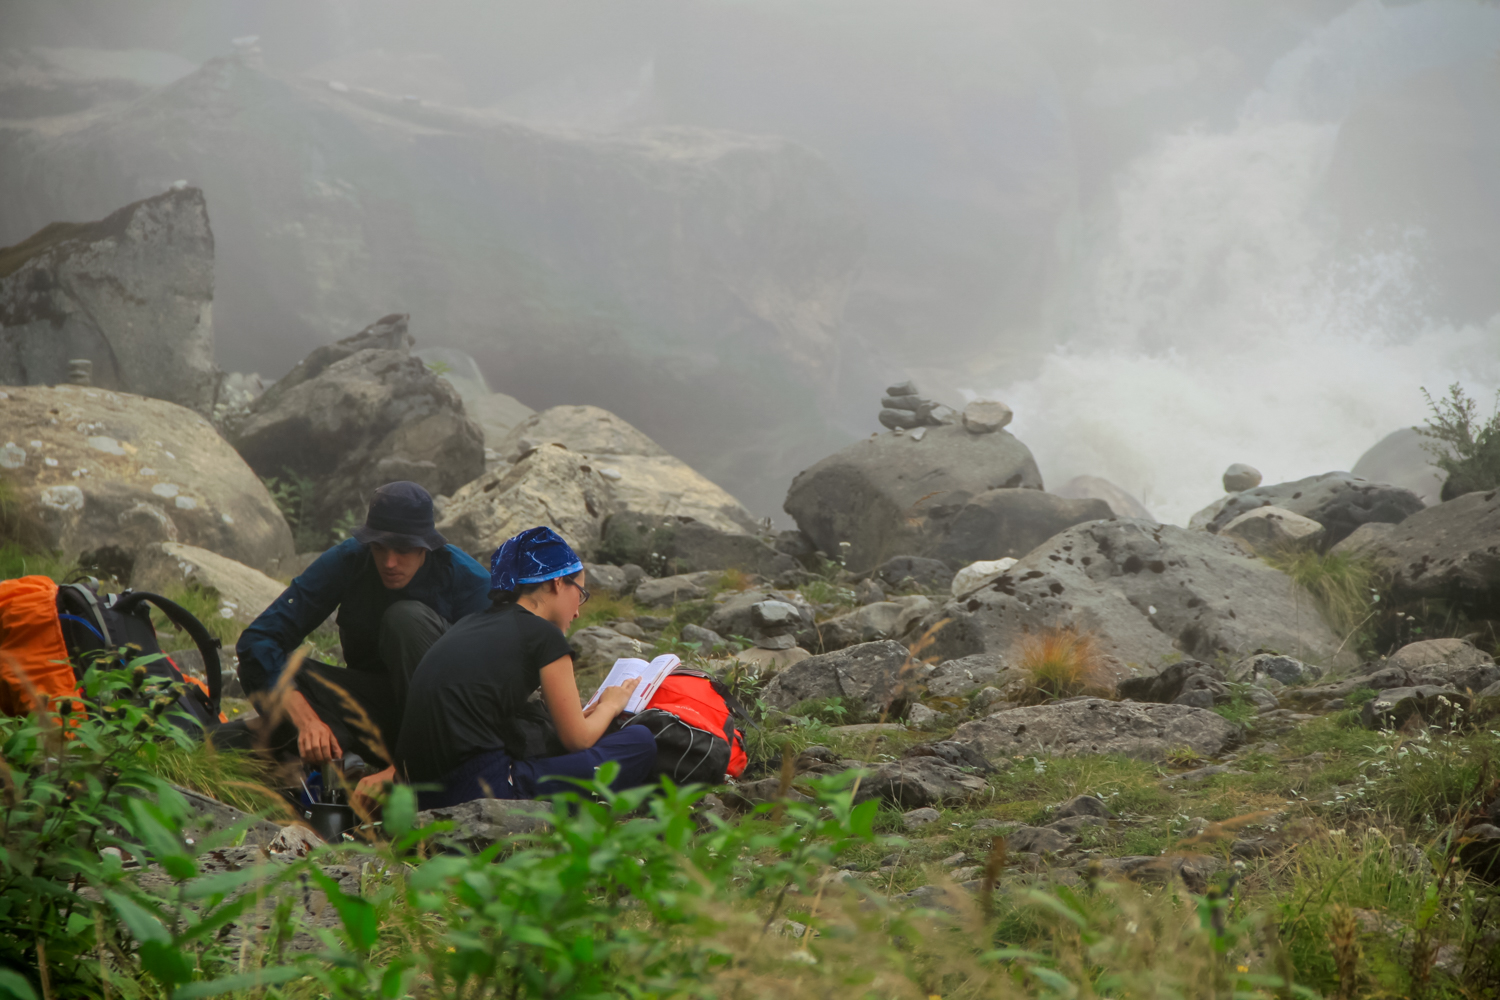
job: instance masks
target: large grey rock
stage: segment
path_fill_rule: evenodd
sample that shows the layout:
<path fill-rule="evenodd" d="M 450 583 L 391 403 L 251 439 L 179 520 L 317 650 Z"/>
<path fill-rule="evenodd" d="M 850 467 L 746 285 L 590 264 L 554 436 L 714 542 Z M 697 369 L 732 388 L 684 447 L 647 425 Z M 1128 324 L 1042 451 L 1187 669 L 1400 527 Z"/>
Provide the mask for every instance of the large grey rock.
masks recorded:
<path fill-rule="evenodd" d="M 1050 491 L 1060 497 L 1071 499 L 1098 499 L 1107 503 L 1115 516 L 1155 521 L 1155 517 L 1137 498 L 1122 488 L 1102 477 L 1079 475 Z"/>
<path fill-rule="evenodd" d="M 1392 526 L 1364 525 L 1332 550 L 1371 558 L 1386 578 L 1396 600 L 1440 599 L 1487 614 L 1500 592 L 1500 491 L 1473 492 L 1421 511 Z"/>
<path fill-rule="evenodd" d="M 36 524 L 36 547 L 57 550 L 90 564 L 111 563 L 127 578 L 137 556 L 151 545 L 174 541 L 205 549 L 267 573 L 278 573 L 280 561 L 294 556 L 292 535 L 282 514 L 256 474 L 203 417 L 174 403 L 100 389 L 31 386 L 0 389 L 0 464 L 17 490 L 18 509 Z"/>
<path fill-rule="evenodd" d="M 983 778 L 967 772 L 937 756 L 916 756 L 879 765 L 861 781 L 856 801 L 879 798 L 905 810 L 941 805 L 957 805 L 989 792 L 989 783 Z"/>
<path fill-rule="evenodd" d="M 1423 726 L 1450 724 L 1469 708 L 1470 696 L 1450 686 L 1430 685 L 1417 685 L 1383 690 L 1378 696 L 1365 703 L 1361 710 L 1361 723 L 1371 729 L 1400 729 L 1417 716 Z"/>
<path fill-rule="evenodd" d="M 796 630 L 797 634 L 812 634 L 815 617 L 813 608 L 798 591 L 754 589 L 734 594 L 712 612 L 703 624 L 707 628 L 727 638 L 742 636 L 755 640 L 763 635 L 755 622 L 754 607 L 761 602 L 773 600 L 787 604 L 797 609 L 801 620 L 801 626 Z"/>
<path fill-rule="evenodd" d="M 1072 500 L 1037 490 L 1008 488 L 988 491 L 970 499 L 941 527 L 941 535 L 933 540 L 926 550 L 928 555 L 946 562 L 956 569 L 975 561 L 1020 558 L 1068 527 L 1090 521 L 1113 518 L 1115 514 L 1107 503 L 1098 499 Z"/>
<path fill-rule="evenodd" d="M 962 411 L 961 421 L 964 428 L 971 433 L 976 434 L 992 433 L 1005 427 L 1013 420 L 1012 408 L 1001 402 L 992 400 L 974 400 L 966 405 Z"/>
<path fill-rule="evenodd" d="M 1020 853 L 1057 854 L 1066 851 L 1073 842 L 1073 838 L 1062 831 L 1046 827 L 1021 826 L 1006 837 L 1007 848 Z"/>
<path fill-rule="evenodd" d="M 640 581 L 632 594 L 638 604 L 655 607 L 664 607 L 686 601 L 706 599 L 710 589 L 721 575 L 711 570 Z"/>
<path fill-rule="evenodd" d="M 1235 662 L 1226 673 L 1231 680 L 1254 683 L 1269 678 L 1283 685 L 1304 684 L 1322 677 L 1322 670 L 1314 665 L 1308 664 L 1291 657 L 1261 652 Z"/>
<path fill-rule="evenodd" d="M 818 646 L 822 651 L 831 651 L 862 643 L 898 638 L 905 634 L 913 624 L 932 611 L 934 606 L 931 600 L 920 594 L 888 601 L 871 603 L 853 611 L 817 624 Z"/>
<path fill-rule="evenodd" d="M 251 404 L 245 417 L 224 428 L 232 443 L 262 477 L 303 476 L 313 481 L 314 489 L 302 517 L 306 526 L 325 531 L 351 512 L 361 519 L 375 487 L 401 479 L 419 483 L 433 495 L 450 494 L 484 473 L 484 439 L 480 428 L 466 417 L 459 393 L 411 353 L 406 315 L 394 313 L 351 337 L 317 350 Z"/>
<path fill-rule="evenodd" d="M 166 542 L 145 547 L 136 558 L 130 582 L 133 589 L 165 594 L 187 585 L 193 585 L 217 594 L 220 616 L 247 626 L 278 598 L 285 588 L 281 582 L 243 564 L 205 549 L 173 542 Z"/>
<path fill-rule="evenodd" d="M 840 697 L 846 706 L 872 717 L 885 714 L 892 718 L 900 718 L 910 698 L 908 684 L 915 679 L 902 673 L 913 664 L 905 647 L 897 642 L 888 640 L 863 644 L 838 651 L 809 657 L 787 667 L 773 678 L 762 691 L 761 697 L 772 708 L 789 709 L 805 700 Z"/>
<path fill-rule="evenodd" d="M 1007 557 L 1002 559 L 977 561 L 961 568 L 955 574 L 949 589 L 952 597 L 961 597 L 992 582 L 1011 568 L 1016 561 L 1015 557 Z"/>
<path fill-rule="evenodd" d="M 948 618 L 927 655 L 958 657 L 986 651 L 1009 653 L 1024 634 L 1048 627 L 1073 627 L 1091 632 L 1117 679 L 1136 672 L 1154 673 L 1163 659 L 1179 653 L 1209 662 L 1221 655 L 1240 656 L 1265 646 L 1317 661 L 1333 657 L 1341 642 L 1287 576 L 1252 557 L 1231 541 L 1173 526 L 1121 519 L 1092 522 L 1067 529 L 1022 559 L 990 586 L 948 603 L 924 625 Z"/>
<path fill-rule="evenodd" d="M 1447 474 L 1433 463 L 1433 455 L 1428 446 L 1439 444 L 1434 439 L 1428 438 L 1411 426 L 1393 431 L 1365 452 L 1352 467 L 1351 474 L 1375 482 L 1387 483 L 1410 490 L 1429 506 L 1439 503 Z"/>
<path fill-rule="evenodd" d="M 1217 532 L 1222 536 L 1240 542 L 1250 551 L 1260 555 L 1276 555 L 1290 553 L 1297 550 L 1317 548 L 1325 534 L 1323 526 L 1317 521 L 1274 506 L 1266 506 L 1247 511 L 1232 520 Z"/>
<path fill-rule="evenodd" d="M 940 697 L 960 696 L 986 686 L 1004 687 L 1008 684 L 1021 679 L 1021 673 L 1009 667 L 1004 655 L 997 653 L 982 653 L 966 657 L 944 661 L 927 673 L 923 680 L 929 694 Z"/>
<path fill-rule="evenodd" d="M 722 533 L 743 533 L 757 529 L 757 521 L 732 495 L 671 454 L 624 419 L 596 406 L 557 406 L 533 414 L 514 426 L 504 440 L 492 446 L 507 460 L 541 444 L 556 443 L 585 456 L 608 473 L 619 511 L 661 518 L 686 518 Z M 684 567 L 684 569 L 730 568 L 726 565 Z"/>
<path fill-rule="evenodd" d="M 582 556 L 591 560 L 598 544 L 602 524 L 613 510 L 609 484 L 588 460 L 559 446 L 549 445 L 537 449 L 513 465 L 497 468 L 455 491 L 436 525 L 449 541 L 488 566 L 490 557 L 504 540 L 532 526 L 545 525 L 554 529 Z"/>
<path fill-rule="evenodd" d="M 1258 487 L 1262 481 L 1262 474 L 1255 468 L 1243 463 L 1234 463 L 1227 468 L 1222 477 L 1222 484 L 1226 493 L 1237 493 Z"/>
<path fill-rule="evenodd" d="M 777 550 L 764 539 L 738 528 L 726 530 L 689 517 L 638 513 L 626 510 L 612 515 L 602 528 L 598 557 L 619 564 L 633 563 L 650 568 L 656 575 L 672 575 L 698 571 L 738 569 L 771 580 L 799 569 L 799 563 L 793 556 Z M 619 503 L 619 481 L 611 481 L 611 489 Z"/>
<path fill-rule="evenodd" d="M 485 376 L 472 355 L 454 348 L 439 347 L 413 349 L 412 354 L 436 371 L 457 390 L 464 403 L 465 412 L 481 429 L 486 447 L 492 451 L 502 444 L 516 426 L 534 414 L 533 410 L 507 394 L 492 391 Z"/>
<path fill-rule="evenodd" d="M 1209 532 L 1218 532 L 1239 516 L 1258 507 L 1275 506 L 1318 522 L 1326 529 L 1321 543 L 1325 548 L 1337 544 L 1366 523 L 1398 523 L 1424 508 L 1422 502 L 1411 490 L 1365 480 L 1344 472 L 1330 472 L 1296 481 L 1254 488 L 1230 496 L 1207 526 Z"/>
<path fill-rule="evenodd" d="M 577 630 L 569 636 L 569 643 L 573 653 L 575 667 L 579 669 L 608 669 L 620 658 L 642 658 L 645 648 L 639 640 L 622 634 L 604 626 L 589 626 Z"/>
<path fill-rule="evenodd" d="M 1189 747 L 1199 756 L 1215 757 L 1240 739 L 1239 728 L 1213 712 L 1190 706 L 1111 701 L 1087 697 L 1049 704 L 1004 710 L 960 726 L 952 739 L 973 744 L 988 757 L 1021 753 L 1048 753 L 1061 756 L 1092 754 L 1118 754 L 1148 760 L 1163 760 L 1174 748 Z"/>
<path fill-rule="evenodd" d="M 838 554 L 840 542 L 849 542 L 848 569 L 860 574 L 895 555 L 922 553 L 929 539 L 928 521 L 955 513 L 970 499 L 995 488 L 1042 488 L 1042 478 L 1028 449 L 1006 430 L 976 436 L 957 426 L 930 427 L 920 443 L 905 435 L 882 434 L 858 442 L 806 469 L 794 479 L 783 507 L 823 552 Z"/>
<path fill-rule="evenodd" d="M 507 800 L 484 798 L 453 806 L 421 811 L 416 814 L 415 827 L 420 828 L 447 821 L 455 826 L 441 838 L 463 844 L 472 850 L 478 851 L 506 838 L 538 831 L 550 825 L 551 803 L 528 800 Z"/>
<path fill-rule="evenodd" d="M 937 593 L 949 589 L 954 576 L 954 570 L 940 560 L 917 556 L 902 555 L 889 558 L 874 570 L 874 577 L 891 590 L 917 590 L 928 593 Z"/>
<path fill-rule="evenodd" d="M 1203 708 L 1212 708 L 1214 704 L 1230 701 L 1230 690 L 1222 671 L 1196 660 L 1182 660 L 1165 668 L 1158 674 L 1126 679 L 1119 684 L 1119 696 L 1133 701 L 1168 704 L 1185 704 Z"/>
<path fill-rule="evenodd" d="M 184 187 L 129 204 L 99 221 L 88 223 L 53 222 L 19 244 L 0 251 L 0 385 L 68 383 L 68 362 L 74 358 L 92 361 L 92 385 L 167 400 L 210 416 L 221 376 L 215 361 L 212 306 L 214 295 L 214 239 L 202 190 Z"/>

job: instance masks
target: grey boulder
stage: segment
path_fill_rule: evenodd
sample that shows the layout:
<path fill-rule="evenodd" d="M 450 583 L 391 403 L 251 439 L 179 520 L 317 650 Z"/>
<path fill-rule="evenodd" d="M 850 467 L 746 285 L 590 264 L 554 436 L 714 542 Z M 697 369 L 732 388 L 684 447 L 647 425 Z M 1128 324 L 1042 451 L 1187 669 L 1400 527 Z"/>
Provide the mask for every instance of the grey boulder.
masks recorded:
<path fill-rule="evenodd" d="M 243 418 L 225 428 L 227 436 L 258 474 L 267 477 L 305 476 L 315 484 L 304 518 L 310 527 L 325 531 L 349 513 L 361 519 L 375 487 L 396 480 L 416 481 L 434 495 L 449 494 L 485 473 L 484 438 L 479 426 L 467 418 L 459 392 L 411 354 L 406 315 L 394 314 L 335 344 L 319 348 L 251 404 Z"/>
<path fill-rule="evenodd" d="M 858 442 L 806 469 L 794 479 L 783 506 L 804 533 L 825 553 L 838 553 L 840 542 L 849 542 L 848 570 L 864 573 L 896 554 L 923 552 L 928 535 L 927 520 L 950 509 L 954 512 L 971 498 L 993 489 L 1022 487 L 1041 489 L 1043 480 L 1027 447 L 1005 430 L 975 436 L 957 425 L 931 427 L 919 443 L 906 435 L 882 434 Z"/>
<path fill-rule="evenodd" d="M 932 668 L 922 679 L 929 695 L 940 697 L 954 697 L 964 695 L 986 686 L 1002 687 L 1021 680 L 1020 672 L 1008 667 L 1005 657 L 998 653 L 982 653 L 956 659 L 947 660 Z"/>
<path fill-rule="evenodd" d="M 874 577 L 891 590 L 916 590 L 928 593 L 942 592 L 948 589 L 954 577 L 954 570 L 942 561 L 920 556 L 901 555 L 892 557 L 879 565 L 874 571 Z"/>
<path fill-rule="evenodd" d="M 1275 506 L 1318 522 L 1325 529 L 1321 543 L 1324 548 L 1337 544 L 1362 525 L 1370 523 L 1398 523 L 1425 508 L 1422 501 L 1409 490 L 1387 484 L 1370 482 L 1345 472 L 1330 472 L 1296 481 L 1252 488 L 1230 496 L 1206 527 L 1209 532 L 1217 533 L 1242 514 L 1259 507 Z"/>
<path fill-rule="evenodd" d="M 1066 528 L 1085 522 L 1113 518 L 1115 513 L 1105 501 L 1097 499 L 1068 499 L 1034 489 L 1004 488 L 984 492 L 970 499 L 946 519 L 933 518 L 928 530 L 936 535 L 924 552 L 957 568 L 976 561 L 1022 557 Z"/>
<path fill-rule="evenodd" d="M 1392 596 L 1398 600 L 1440 599 L 1487 614 L 1500 590 L 1500 490 L 1469 493 L 1421 511 L 1395 525 L 1366 525 L 1344 540 L 1334 551 L 1371 558 L 1389 581 Z"/>
<path fill-rule="evenodd" d="M 1049 704 L 1004 710 L 960 726 L 952 739 L 972 744 L 989 758 L 1019 753 L 1070 756 L 1086 754 L 1116 754 L 1148 760 L 1162 760 L 1175 748 L 1190 747 L 1197 755 L 1211 757 L 1223 752 L 1240 738 L 1239 728 L 1211 711 L 1189 706 L 1110 701 L 1085 697 Z"/>
<path fill-rule="evenodd" d="M 727 638 L 741 636 L 755 641 L 769 637 L 755 623 L 754 607 L 762 602 L 775 601 L 789 605 L 797 610 L 801 623 L 794 628 L 794 635 L 813 634 L 815 614 L 812 607 L 799 592 L 790 590 L 767 590 L 755 589 L 733 594 L 715 609 L 703 623 L 705 627 Z"/>
<path fill-rule="evenodd" d="M 578 630 L 568 637 L 576 667 L 580 669 L 608 669 L 617 660 L 623 658 L 640 658 L 645 650 L 640 640 L 622 634 L 604 626 L 590 626 Z"/>
<path fill-rule="evenodd" d="M 1222 485 L 1226 493 L 1236 493 L 1255 488 L 1262 482 L 1262 473 L 1253 467 L 1243 463 L 1234 463 L 1227 468 L 1222 477 Z"/>
<path fill-rule="evenodd" d="M 1448 725 L 1469 709 L 1470 697 L 1452 687 L 1433 685 L 1419 685 L 1386 689 L 1361 708 L 1361 723 L 1370 729 L 1400 729 L 1416 718 L 1418 725 Z"/>
<path fill-rule="evenodd" d="M 0 271 L 0 384 L 58 385 L 69 381 L 68 362 L 76 358 L 92 361 L 91 385 L 171 401 L 207 416 L 212 414 L 221 374 L 215 362 L 213 323 L 214 243 L 202 190 L 186 186 L 127 205 L 100 221 L 88 223 L 53 223 L 5 252 Z"/>
<path fill-rule="evenodd" d="M 1156 521 L 1155 517 L 1136 497 L 1107 479 L 1081 474 L 1068 481 L 1061 486 L 1050 491 L 1057 496 L 1070 499 L 1097 499 L 1106 502 L 1116 517 Z"/>
<path fill-rule="evenodd" d="M 650 567 L 659 575 L 675 575 L 699 571 L 739 569 L 770 580 L 800 568 L 795 558 L 774 548 L 766 540 L 738 529 L 730 530 L 691 517 L 650 514 L 626 510 L 614 514 L 603 525 L 598 552 L 599 559 L 618 564 L 633 563 Z M 617 504 L 620 491 L 617 482 L 611 485 Z"/>
<path fill-rule="evenodd" d="M 1283 685 L 1304 684 L 1322 677 L 1321 669 L 1291 657 L 1267 653 L 1259 653 L 1245 658 L 1232 665 L 1227 672 L 1230 680 L 1254 683 L 1269 678 Z"/>
<path fill-rule="evenodd" d="M 913 668 L 906 648 L 897 642 L 888 640 L 857 645 L 840 651 L 808 657 L 785 668 L 766 685 L 761 696 L 768 706 L 785 710 L 809 699 L 842 698 L 846 707 L 872 717 L 886 714 L 895 719 L 903 715 L 910 697 L 908 686 L 913 679 L 907 672 Z"/>
<path fill-rule="evenodd" d="M 279 508 L 255 472 L 201 415 L 171 402 L 99 389 L 62 385 L 0 388 L 0 467 L 15 489 L 16 509 L 35 537 L 18 539 L 42 550 L 52 550 L 128 579 L 135 560 L 149 547 L 163 543 L 180 543 L 207 550 L 269 574 L 281 575 L 283 561 L 294 557 L 293 537 Z"/>
<path fill-rule="evenodd" d="M 858 803 L 876 797 L 906 810 L 939 805 L 956 805 L 986 794 L 989 790 L 988 782 L 983 778 L 967 772 L 937 756 L 919 756 L 881 764 L 863 778 L 855 798 Z"/>
<path fill-rule="evenodd" d="M 932 625 L 947 618 L 928 654 L 955 658 L 981 652 L 1008 653 L 1027 633 L 1051 627 L 1072 627 L 1092 633 L 1115 681 L 1136 673 L 1155 673 L 1165 658 L 1183 655 L 1207 661 L 1226 655 L 1237 658 L 1267 645 L 1313 659 L 1333 658 L 1341 642 L 1287 575 L 1246 554 L 1238 545 L 1205 533 L 1138 520 L 1094 521 L 1067 529 L 1017 562 L 990 585 L 948 603 L 921 624 Z"/>
<path fill-rule="evenodd" d="M 636 603 L 654 607 L 664 607 L 685 601 L 702 600 L 708 596 L 709 588 L 715 584 L 720 575 L 716 572 L 705 571 L 659 578 L 642 580 L 635 588 L 633 594 Z"/>
<path fill-rule="evenodd" d="M 921 594 L 865 605 L 853 611 L 817 624 L 818 648 L 825 651 L 839 650 L 857 644 L 902 637 L 913 624 L 932 611 L 934 606 L 931 600 Z"/>

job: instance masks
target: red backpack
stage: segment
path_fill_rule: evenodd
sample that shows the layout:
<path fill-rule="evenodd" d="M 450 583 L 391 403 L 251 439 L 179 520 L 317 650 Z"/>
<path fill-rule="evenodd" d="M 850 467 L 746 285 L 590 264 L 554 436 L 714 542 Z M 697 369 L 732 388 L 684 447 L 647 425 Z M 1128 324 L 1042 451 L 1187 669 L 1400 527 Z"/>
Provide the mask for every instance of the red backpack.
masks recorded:
<path fill-rule="evenodd" d="M 716 785 L 722 783 L 726 775 L 736 777 L 743 773 L 748 763 L 743 733 L 735 724 L 736 717 L 749 722 L 749 715 L 721 682 L 702 672 L 686 668 L 678 668 L 664 680 L 645 709 L 631 718 L 627 725 L 644 725 L 654 734 L 658 748 L 657 775 L 669 777 L 678 785 L 697 783 Z"/>

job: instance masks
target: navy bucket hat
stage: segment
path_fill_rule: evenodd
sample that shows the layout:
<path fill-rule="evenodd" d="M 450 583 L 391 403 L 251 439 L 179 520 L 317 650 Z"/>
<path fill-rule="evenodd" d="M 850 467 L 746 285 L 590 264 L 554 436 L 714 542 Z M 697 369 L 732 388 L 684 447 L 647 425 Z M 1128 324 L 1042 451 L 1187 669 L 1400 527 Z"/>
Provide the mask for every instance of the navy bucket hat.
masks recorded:
<path fill-rule="evenodd" d="M 573 575 L 584 569 L 581 560 L 565 540 L 549 527 L 539 526 L 524 531 L 505 541 L 495 552 L 491 562 L 491 590 L 514 591 L 520 586 Z"/>
<path fill-rule="evenodd" d="M 443 548 L 448 542 L 435 528 L 432 498 L 426 490 L 416 483 L 401 481 L 383 485 L 377 489 L 370 505 L 365 522 L 350 534 L 365 546 L 374 543 L 400 550 L 420 549 L 435 550 Z"/>

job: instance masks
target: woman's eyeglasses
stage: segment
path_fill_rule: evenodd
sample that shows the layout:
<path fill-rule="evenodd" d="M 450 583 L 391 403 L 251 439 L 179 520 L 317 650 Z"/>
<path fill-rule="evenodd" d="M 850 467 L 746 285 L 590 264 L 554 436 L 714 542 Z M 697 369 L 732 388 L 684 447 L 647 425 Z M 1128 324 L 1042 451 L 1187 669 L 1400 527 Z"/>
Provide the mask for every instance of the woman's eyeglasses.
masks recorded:
<path fill-rule="evenodd" d="M 568 578 L 567 582 L 577 588 L 580 593 L 580 598 L 579 603 L 580 607 L 588 602 L 590 595 L 589 591 L 576 581 Z"/>

